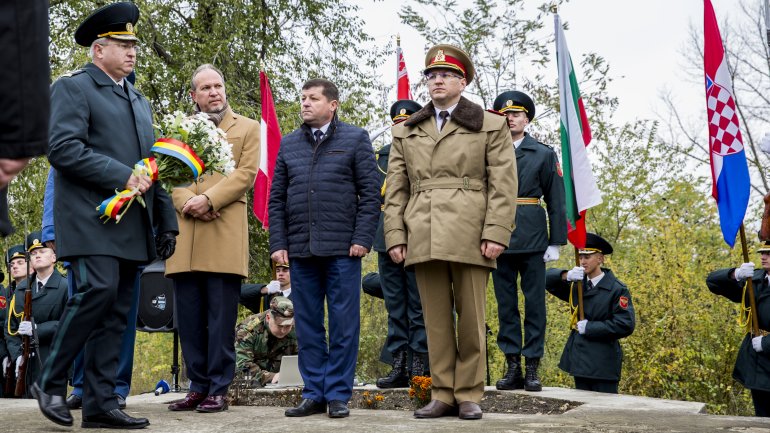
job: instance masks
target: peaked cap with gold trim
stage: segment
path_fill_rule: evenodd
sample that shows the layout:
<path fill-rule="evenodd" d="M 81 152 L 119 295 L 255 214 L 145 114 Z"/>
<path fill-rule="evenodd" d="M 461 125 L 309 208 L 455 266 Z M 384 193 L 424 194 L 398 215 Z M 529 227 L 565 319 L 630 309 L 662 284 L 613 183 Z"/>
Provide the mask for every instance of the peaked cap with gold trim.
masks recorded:
<path fill-rule="evenodd" d="M 468 54 L 458 47 L 448 44 L 438 44 L 429 49 L 426 55 L 424 72 L 426 73 L 431 70 L 440 68 L 447 69 L 460 73 L 466 80 L 469 85 L 475 76 L 475 68 Z"/>
<path fill-rule="evenodd" d="M 83 21 L 77 29 L 74 36 L 76 43 L 85 47 L 90 47 L 94 40 L 104 37 L 128 41 L 139 41 L 135 34 L 135 27 L 140 15 L 138 7 L 134 3 L 126 2 L 118 2 L 106 5 L 94 11 Z"/>

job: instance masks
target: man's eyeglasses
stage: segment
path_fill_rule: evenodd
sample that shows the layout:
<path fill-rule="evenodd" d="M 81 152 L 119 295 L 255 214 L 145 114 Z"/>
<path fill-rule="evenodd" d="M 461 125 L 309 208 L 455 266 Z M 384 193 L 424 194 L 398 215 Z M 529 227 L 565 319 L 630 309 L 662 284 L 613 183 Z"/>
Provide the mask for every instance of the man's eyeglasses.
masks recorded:
<path fill-rule="evenodd" d="M 115 43 L 110 43 L 98 44 L 103 46 L 112 45 L 116 46 L 122 50 L 125 51 L 133 50 L 137 52 L 139 51 L 139 46 L 136 44 L 122 42 L 119 42 Z"/>
<path fill-rule="evenodd" d="M 442 80 L 455 79 L 461 79 L 462 77 L 456 74 L 449 72 L 430 72 L 423 75 L 427 81 L 435 81 L 440 76 Z"/>

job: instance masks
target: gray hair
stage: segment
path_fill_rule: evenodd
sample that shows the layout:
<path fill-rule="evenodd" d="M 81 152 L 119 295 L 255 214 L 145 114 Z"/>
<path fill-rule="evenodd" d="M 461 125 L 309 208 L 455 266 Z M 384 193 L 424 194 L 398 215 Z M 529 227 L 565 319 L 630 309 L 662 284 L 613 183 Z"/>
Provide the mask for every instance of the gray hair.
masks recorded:
<path fill-rule="evenodd" d="M 193 73 L 191 77 L 191 90 L 195 92 L 196 88 L 195 79 L 197 75 L 205 70 L 212 70 L 218 74 L 222 80 L 223 84 L 225 81 L 222 71 L 212 64 L 208 64 L 203 64 L 198 67 Z"/>
<path fill-rule="evenodd" d="M 104 45 L 108 42 L 108 38 L 106 37 L 101 37 L 103 38 L 98 38 L 91 43 L 89 50 L 89 56 L 92 61 L 94 58 L 94 46 L 97 45 Z"/>

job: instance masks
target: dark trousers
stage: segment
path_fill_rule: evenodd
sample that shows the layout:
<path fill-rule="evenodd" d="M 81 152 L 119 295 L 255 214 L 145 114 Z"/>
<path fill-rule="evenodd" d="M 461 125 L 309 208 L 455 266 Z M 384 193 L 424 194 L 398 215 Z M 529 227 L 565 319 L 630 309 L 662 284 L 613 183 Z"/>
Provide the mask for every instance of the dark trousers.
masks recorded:
<path fill-rule="evenodd" d="M 140 279 L 136 279 L 131 307 L 128 313 L 126 327 L 122 337 L 116 381 L 115 394 L 127 399 L 130 392 L 132 374 L 138 307 L 140 296 Z M 83 377 L 84 355 L 82 350 L 74 360 L 71 384 L 73 387 L 71 394 L 77 395 L 82 397 L 83 393 Z M 74 293 L 75 284 L 72 272 L 68 272 L 68 280 L 71 297 Z"/>
<path fill-rule="evenodd" d="M 755 410 L 755 415 L 758 417 L 770 417 L 770 392 L 766 391 L 752 389 L 751 392 L 753 402 Z"/>
<path fill-rule="evenodd" d="M 299 351 L 299 369 L 304 382 L 303 397 L 319 402 L 327 402 L 332 400 L 349 401 L 351 396 L 359 345 L 360 311 L 361 258 L 342 256 L 315 257 L 291 259 L 292 298 L 295 309 L 295 320 Z M 329 340 L 326 339 L 324 300 L 328 311 Z"/>
<path fill-rule="evenodd" d="M 539 358 L 543 357 L 546 322 L 545 289 L 545 264 L 543 260 L 543 252 L 522 254 L 501 254 L 497 260 L 497 269 L 492 271 L 492 275 L 498 307 L 499 329 L 497 340 L 498 346 L 504 354 L 517 355 L 523 355 L 528 358 Z M 525 298 L 524 319 L 524 343 L 522 347 L 521 317 L 518 304 L 518 291 L 517 278 L 521 275 L 521 288 Z"/>
<path fill-rule="evenodd" d="M 188 376 L 191 381 L 190 391 L 211 395 L 225 395 L 234 377 L 235 371 L 235 329 L 241 280 L 239 275 L 201 272 L 188 272 L 171 275 L 175 285 L 176 314 L 178 318 L 180 342 Z"/>
<path fill-rule="evenodd" d="M 614 381 L 597 379 L 593 379 L 582 377 L 574 377 L 575 385 L 576 389 L 582 390 L 617 394 L 619 381 Z"/>
<path fill-rule="evenodd" d="M 71 260 L 71 271 L 74 275 L 77 293 L 68 300 L 52 342 L 50 354 L 43 367 L 39 385 L 49 394 L 64 396 L 66 392 L 68 371 L 78 353 L 84 349 L 83 415 L 90 416 L 119 408 L 114 392 L 121 343 L 139 274 L 139 263 L 108 256 L 84 256 Z"/>
<path fill-rule="evenodd" d="M 415 353 L 427 354 L 427 341 L 421 303 L 414 272 L 405 270 L 403 264 L 395 264 L 387 253 L 378 253 L 378 266 L 382 290 L 388 317 L 388 331 L 386 343 L 386 350 L 392 354 L 409 348 Z"/>

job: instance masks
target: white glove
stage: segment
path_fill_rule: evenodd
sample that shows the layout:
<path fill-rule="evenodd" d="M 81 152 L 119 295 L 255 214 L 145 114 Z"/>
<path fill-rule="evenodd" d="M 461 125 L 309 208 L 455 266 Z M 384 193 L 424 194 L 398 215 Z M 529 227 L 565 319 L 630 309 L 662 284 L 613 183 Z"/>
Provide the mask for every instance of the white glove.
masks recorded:
<path fill-rule="evenodd" d="M 8 356 L 7 356 L 3 358 L 2 363 L 2 369 L 3 377 L 5 377 L 7 373 L 7 370 L 10 365 L 10 360 Z"/>
<path fill-rule="evenodd" d="M 582 320 L 577 322 L 577 327 L 578 333 L 582 335 L 585 334 L 585 331 L 588 320 Z"/>
<path fill-rule="evenodd" d="M 19 355 L 16 360 L 15 365 L 15 374 L 18 378 L 19 372 L 19 370 L 22 359 L 22 355 Z"/>
<path fill-rule="evenodd" d="M 33 332 L 33 326 L 31 321 L 22 321 L 19 325 L 18 330 L 18 334 L 28 336 L 32 336 Z"/>
<path fill-rule="evenodd" d="M 560 254 L 558 245 L 552 245 L 548 246 L 543 257 L 543 261 L 547 263 L 548 262 L 555 261 L 559 259 Z"/>
<path fill-rule="evenodd" d="M 580 267 L 578 266 L 573 268 L 567 272 L 567 281 L 582 281 L 584 277 L 585 273 L 584 267 Z"/>
<path fill-rule="evenodd" d="M 751 262 L 747 262 L 749 263 L 744 263 L 739 267 L 735 269 L 734 274 L 736 280 L 743 280 L 748 279 L 753 277 L 755 265 Z"/>
<path fill-rule="evenodd" d="M 752 338 L 752 345 L 755 351 L 758 352 L 763 352 L 762 343 L 763 336 L 759 336 Z"/>
<path fill-rule="evenodd" d="M 266 287 L 267 287 L 267 293 L 269 294 L 273 294 L 277 293 L 281 291 L 280 284 L 279 282 L 274 280 L 269 283 Z"/>
<path fill-rule="evenodd" d="M 761 150 L 767 154 L 770 154 L 770 133 L 766 133 L 760 141 L 760 142 L 759 146 Z"/>

